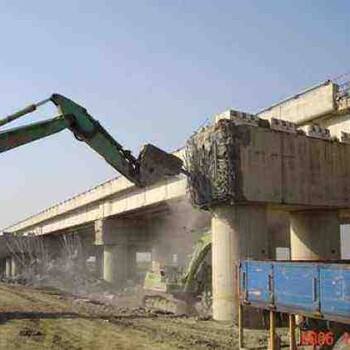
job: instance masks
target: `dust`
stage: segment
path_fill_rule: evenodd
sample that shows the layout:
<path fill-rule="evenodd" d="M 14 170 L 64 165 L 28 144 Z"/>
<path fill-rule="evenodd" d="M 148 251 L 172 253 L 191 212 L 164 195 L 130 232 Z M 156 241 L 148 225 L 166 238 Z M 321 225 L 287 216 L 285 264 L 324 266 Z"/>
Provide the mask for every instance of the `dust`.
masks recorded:
<path fill-rule="evenodd" d="M 94 291 L 105 291 L 108 285 L 98 277 L 97 269 L 87 263 L 81 239 L 76 233 L 59 237 L 58 246 L 53 249 L 48 247 L 49 245 L 44 236 L 11 236 L 6 238 L 6 245 L 16 263 L 16 274 L 12 277 L 2 277 L 7 282 L 29 285 L 35 287 L 46 286 L 51 287 L 74 294 L 87 293 Z"/>
<path fill-rule="evenodd" d="M 168 213 L 155 221 L 153 225 L 152 236 L 152 259 L 157 261 L 164 265 L 172 265 L 185 269 L 190 259 L 196 243 L 203 233 L 209 229 L 210 225 L 210 214 L 192 207 L 187 198 L 184 200 L 173 202 L 168 202 L 167 207 Z"/>
<path fill-rule="evenodd" d="M 132 307 L 142 307 L 145 294 L 143 287 L 146 270 L 144 266 L 140 267 L 136 264 L 136 273 L 131 272 L 126 282 L 122 285 L 112 285 L 103 279 L 101 256 L 98 260 L 97 251 L 93 250 L 94 258 L 90 246 L 87 250 L 85 239 L 77 233 L 71 233 L 53 237 L 38 235 L 19 236 L 9 235 L 6 239 L 6 246 L 16 263 L 16 273 L 11 277 L 3 277 L 2 281 L 29 286 L 50 288 L 72 294 L 78 297 L 119 306 Z M 210 217 L 209 213 L 195 209 L 186 201 L 176 201 L 168 205 L 168 213 L 152 221 L 150 233 L 152 245 L 151 255 L 153 260 L 163 265 L 170 265 L 175 268 L 176 272 L 175 280 L 179 282 L 186 271 L 197 241 L 210 225 Z M 169 284 L 174 280 L 173 276 L 165 276 Z M 204 302 L 209 298 L 205 295 Z M 208 307 L 202 307 L 204 311 Z M 136 255 L 137 251 L 131 253 Z"/>

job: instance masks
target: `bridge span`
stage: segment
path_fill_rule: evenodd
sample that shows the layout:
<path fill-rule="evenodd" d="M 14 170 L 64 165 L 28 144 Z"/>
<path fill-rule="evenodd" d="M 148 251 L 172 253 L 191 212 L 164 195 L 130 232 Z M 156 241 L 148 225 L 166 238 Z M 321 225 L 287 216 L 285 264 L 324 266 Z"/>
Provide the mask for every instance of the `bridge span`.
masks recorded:
<path fill-rule="evenodd" d="M 95 255 L 101 266 L 101 273 L 106 281 L 120 285 L 135 272 L 136 252 L 150 252 L 153 260 L 164 264 L 177 262 L 184 265 L 198 235 L 198 231 L 211 227 L 213 238 L 212 251 L 213 273 L 213 306 L 214 318 L 218 320 L 232 320 L 236 317 L 233 306 L 235 302 L 233 265 L 241 258 L 267 259 L 276 257 L 276 247 L 291 248 L 291 259 L 340 259 L 340 224 L 350 222 L 350 147 L 349 96 L 334 83 L 326 82 L 260 112 L 258 116 L 270 121 L 269 126 L 263 125 L 256 117 L 234 111 L 228 111 L 217 116 L 215 123 L 199 131 L 192 139 L 205 159 L 210 159 L 205 170 L 195 170 L 200 179 L 207 178 L 206 187 L 215 193 L 216 182 L 209 175 L 209 169 L 214 169 L 215 174 L 222 174 L 222 163 L 219 158 L 224 154 L 234 154 L 234 172 L 222 180 L 227 183 L 230 200 L 218 198 L 216 202 L 210 202 L 205 196 L 195 204 L 207 210 L 198 209 L 190 205 L 188 187 L 194 186 L 182 175 L 166 179 L 152 186 L 140 189 L 121 177 L 111 180 L 4 229 L 5 233 L 19 236 L 33 234 L 48 237 L 54 248 L 57 237 L 64 234 L 75 232 L 84 237 L 87 255 Z M 9 273 L 13 273 L 16 264 L 5 250 L 1 255 L 12 263 L 7 263 Z M 219 143 L 226 137 L 233 137 L 234 142 Z M 216 153 L 219 145 L 225 152 Z M 325 126 L 330 127 L 331 132 L 321 128 Z M 178 155 L 183 158 L 184 152 L 180 151 Z"/>

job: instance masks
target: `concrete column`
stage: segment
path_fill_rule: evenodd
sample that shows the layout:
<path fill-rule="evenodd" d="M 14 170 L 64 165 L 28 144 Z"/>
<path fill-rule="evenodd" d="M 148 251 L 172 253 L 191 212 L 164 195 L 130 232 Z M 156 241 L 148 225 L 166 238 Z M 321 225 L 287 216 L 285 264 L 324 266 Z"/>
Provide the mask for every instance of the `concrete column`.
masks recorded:
<path fill-rule="evenodd" d="M 291 252 L 291 260 L 308 260 L 331 259 L 340 259 L 341 255 L 340 230 L 339 212 L 335 210 L 324 211 L 326 210 L 310 210 L 308 211 L 299 211 L 290 213 L 290 230 Z"/>
<path fill-rule="evenodd" d="M 136 248 L 146 240 L 148 241 L 146 226 L 148 225 L 143 221 L 138 220 L 115 218 L 108 218 L 95 221 L 95 245 L 100 245 L 103 250 L 103 278 L 107 281 L 118 287 L 122 287 L 129 280 L 136 280 L 136 272 L 137 268 L 136 263 Z"/>
<path fill-rule="evenodd" d="M 16 259 L 13 255 L 11 258 L 11 276 L 14 277 L 18 274 L 17 268 L 18 268 Z"/>
<path fill-rule="evenodd" d="M 213 316 L 215 320 L 228 321 L 232 321 L 236 320 L 237 307 L 235 277 L 235 266 L 239 259 L 246 258 L 266 259 L 268 252 L 267 223 L 266 206 L 240 205 L 236 206 L 220 206 L 213 209 L 211 226 L 212 230 L 212 272 L 213 294 Z"/>
<path fill-rule="evenodd" d="M 137 250 L 136 247 L 130 246 L 128 247 L 127 260 L 127 279 L 130 280 L 135 281 L 136 277 L 137 268 L 136 253 Z"/>
<path fill-rule="evenodd" d="M 103 278 L 103 265 L 104 255 L 103 251 L 104 251 L 102 246 L 95 246 L 95 267 L 97 275 L 99 278 Z"/>
<path fill-rule="evenodd" d="M 5 276 L 5 269 L 6 259 L 2 258 L 0 260 L 0 276 L 3 277 Z"/>
<path fill-rule="evenodd" d="M 6 259 L 5 266 L 6 264 L 5 269 L 5 276 L 8 278 L 10 278 L 12 274 L 11 273 L 11 257 L 7 257 Z"/>
<path fill-rule="evenodd" d="M 119 245 L 116 244 L 112 245 L 104 245 L 103 262 L 103 278 L 108 282 L 116 286 L 117 287 L 121 287 L 125 282 L 127 278 L 128 270 L 128 259 L 127 254 L 128 250 L 126 245 Z"/>

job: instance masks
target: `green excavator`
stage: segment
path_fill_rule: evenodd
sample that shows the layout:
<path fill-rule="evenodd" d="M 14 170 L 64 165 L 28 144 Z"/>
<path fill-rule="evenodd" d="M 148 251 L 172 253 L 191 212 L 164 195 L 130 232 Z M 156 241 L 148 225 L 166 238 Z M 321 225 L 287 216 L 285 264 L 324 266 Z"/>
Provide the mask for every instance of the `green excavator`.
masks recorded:
<path fill-rule="evenodd" d="M 211 303 L 211 255 L 209 254 L 212 244 L 212 238 L 211 231 L 204 231 L 200 236 L 193 248 L 188 264 L 182 272 L 175 266 L 169 265 L 162 265 L 157 262 L 153 262 L 151 270 L 146 273 L 143 286 L 144 293 L 143 302 L 145 307 L 175 314 L 193 314 L 202 313 L 200 314 L 210 313 Z"/>
<path fill-rule="evenodd" d="M 33 112 L 46 103 L 51 102 L 58 108 L 59 115 L 54 118 L 6 130 L 0 132 L 0 153 L 4 152 L 28 143 L 41 139 L 59 132 L 65 129 L 69 129 L 78 140 L 86 143 L 106 160 L 112 167 L 129 180 L 138 186 L 145 186 L 153 184 L 166 176 L 176 175 L 182 172 L 185 173 L 183 166 L 183 162 L 177 157 L 171 154 L 165 152 L 153 145 L 149 144 L 144 146 L 138 158 L 134 157 L 131 152 L 125 149 L 101 126 L 99 122 L 89 115 L 86 109 L 68 98 L 58 94 L 52 94 L 49 98 L 37 103 L 29 105 L 23 109 L 0 120 L 0 127 Z"/>

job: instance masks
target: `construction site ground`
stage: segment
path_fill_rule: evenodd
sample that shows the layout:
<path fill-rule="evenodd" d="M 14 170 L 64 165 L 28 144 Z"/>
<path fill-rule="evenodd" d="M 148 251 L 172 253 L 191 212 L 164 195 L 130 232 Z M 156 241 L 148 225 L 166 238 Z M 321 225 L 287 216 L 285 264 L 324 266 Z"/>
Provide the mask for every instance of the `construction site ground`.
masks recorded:
<path fill-rule="evenodd" d="M 229 324 L 216 322 L 195 317 L 167 315 L 153 310 L 147 310 L 138 305 L 138 296 L 122 295 L 101 301 L 101 298 L 75 296 L 70 294 L 47 288 L 32 288 L 19 285 L 11 285 L 0 282 L 0 349 L 58 349 L 62 350 L 95 349 L 232 349 L 238 349 L 238 333 L 236 328 Z M 247 345 L 254 349 L 265 349 L 267 342 L 267 332 L 263 330 L 259 331 L 247 330 L 245 334 Z"/>

